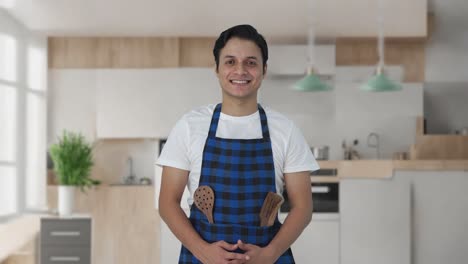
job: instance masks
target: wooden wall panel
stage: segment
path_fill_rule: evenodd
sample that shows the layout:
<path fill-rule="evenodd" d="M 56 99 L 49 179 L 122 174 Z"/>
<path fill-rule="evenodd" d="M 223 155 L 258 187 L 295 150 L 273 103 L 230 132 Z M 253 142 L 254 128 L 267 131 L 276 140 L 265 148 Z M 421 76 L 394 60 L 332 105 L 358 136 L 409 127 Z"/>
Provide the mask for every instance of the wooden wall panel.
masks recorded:
<path fill-rule="evenodd" d="M 49 68 L 154 68 L 179 67 L 179 38 L 142 37 L 111 37 L 107 38 L 103 37 L 51 37 L 49 40 Z"/>
<path fill-rule="evenodd" d="M 214 67 L 215 63 L 212 51 L 216 38 L 180 38 L 180 67 Z"/>
<path fill-rule="evenodd" d="M 425 39 L 386 39 L 385 44 L 385 63 L 388 65 L 402 65 L 404 69 L 404 73 L 403 82 L 423 82 L 425 77 L 424 73 L 425 63 Z M 339 66 L 364 65 L 376 65 L 378 61 L 377 44 L 377 40 L 368 38 L 339 38 L 336 42 L 336 65 Z"/>
<path fill-rule="evenodd" d="M 153 68 L 176 67 L 214 67 L 214 59 L 212 53 L 215 38 L 207 37 L 203 38 L 149 37 L 50 37 L 49 41 L 49 68 Z M 404 65 L 404 82 L 424 82 L 425 52 L 425 39 L 387 39 L 385 47 L 385 60 L 387 65 Z M 336 42 L 336 65 L 340 66 L 363 65 L 376 65 L 378 58 L 376 47 L 378 40 L 371 38 L 338 38 Z"/>
<path fill-rule="evenodd" d="M 57 38 L 53 37 L 48 39 L 48 43 L 49 59 L 48 63 L 50 68 L 94 68 L 96 64 L 97 42 L 95 38 L 75 37 Z"/>

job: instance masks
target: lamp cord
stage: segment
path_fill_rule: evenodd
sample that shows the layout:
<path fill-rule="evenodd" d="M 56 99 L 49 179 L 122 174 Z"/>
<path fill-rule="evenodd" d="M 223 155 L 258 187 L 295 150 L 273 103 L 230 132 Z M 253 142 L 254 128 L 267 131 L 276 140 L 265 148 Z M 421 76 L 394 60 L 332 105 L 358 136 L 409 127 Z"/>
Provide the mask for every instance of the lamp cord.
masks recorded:
<path fill-rule="evenodd" d="M 379 59 L 378 66 L 379 68 L 383 68 L 384 64 L 384 0 L 379 0 L 378 3 L 378 51 Z"/>
<path fill-rule="evenodd" d="M 315 0 L 308 0 L 309 6 L 308 10 L 310 10 L 309 14 L 308 25 L 308 37 L 307 44 L 308 42 L 307 50 L 307 54 L 308 62 L 307 60 L 308 68 L 314 68 L 315 54 L 315 6 Z"/>

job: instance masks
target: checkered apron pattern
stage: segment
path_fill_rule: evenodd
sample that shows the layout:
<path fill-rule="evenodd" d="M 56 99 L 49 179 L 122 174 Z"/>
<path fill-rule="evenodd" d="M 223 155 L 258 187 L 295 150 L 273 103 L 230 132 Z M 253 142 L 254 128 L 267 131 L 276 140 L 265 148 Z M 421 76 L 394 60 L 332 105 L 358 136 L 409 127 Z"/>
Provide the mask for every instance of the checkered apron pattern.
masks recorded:
<path fill-rule="evenodd" d="M 261 121 L 263 139 L 227 139 L 215 137 L 221 111 L 221 104 L 218 104 L 215 108 L 212 118 L 207 139 L 205 144 L 199 185 L 208 185 L 213 189 L 215 198 L 213 210 L 214 224 L 210 224 L 205 216 L 196 206 L 192 206 L 189 219 L 196 230 L 204 240 L 210 243 L 223 240 L 234 245 L 239 239 L 246 243 L 254 244 L 261 247 L 268 245 L 281 227 L 281 223 L 276 218 L 274 226 L 268 227 L 260 227 L 260 219 L 259 214 L 266 195 L 269 191 L 276 192 L 274 164 L 271 143 L 265 111 L 258 105 Z M 183 264 L 194 263 L 200 263 L 189 250 L 182 246 L 179 262 Z M 282 264 L 295 263 L 290 248 L 275 262 Z"/>

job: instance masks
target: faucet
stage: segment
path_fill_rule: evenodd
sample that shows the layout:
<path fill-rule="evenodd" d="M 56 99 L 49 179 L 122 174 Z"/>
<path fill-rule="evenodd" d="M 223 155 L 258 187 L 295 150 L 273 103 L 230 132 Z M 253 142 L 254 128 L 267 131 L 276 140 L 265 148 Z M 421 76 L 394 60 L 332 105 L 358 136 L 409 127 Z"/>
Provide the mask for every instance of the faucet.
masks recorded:
<path fill-rule="evenodd" d="M 379 136 L 377 133 L 373 132 L 369 134 L 367 138 L 367 143 L 368 147 L 375 148 L 376 150 L 376 155 L 377 159 L 380 159 L 380 151 Z M 372 142 L 373 141 L 375 142 Z"/>
<path fill-rule="evenodd" d="M 133 160 L 131 156 L 127 159 L 127 163 L 129 168 L 129 172 L 128 176 L 124 177 L 124 183 L 127 184 L 132 184 L 136 182 L 136 178 L 133 171 Z"/>

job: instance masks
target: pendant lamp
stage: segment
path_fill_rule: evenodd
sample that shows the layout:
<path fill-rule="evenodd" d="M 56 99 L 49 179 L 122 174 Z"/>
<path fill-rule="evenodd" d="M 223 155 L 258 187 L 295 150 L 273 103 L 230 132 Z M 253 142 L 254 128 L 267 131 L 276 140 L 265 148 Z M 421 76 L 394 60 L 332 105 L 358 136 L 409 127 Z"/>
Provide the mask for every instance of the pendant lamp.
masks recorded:
<path fill-rule="evenodd" d="M 308 28 L 309 32 L 308 33 L 307 58 L 308 68 L 307 66 L 306 76 L 294 84 L 293 89 L 297 91 L 307 92 L 311 92 L 326 91 L 331 90 L 331 86 L 321 80 L 319 76 L 317 71 L 314 66 L 315 54 L 314 46 L 315 42 L 314 25 L 313 21 L 315 8 L 314 3 L 315 0 L 309 0 L 309 1 L 312 17 L 310 24 Z"/>
<path fill-rule="evenodd" d="M 378 52 L 379 60 L 376 72 L 366 83 L 361 86 L 361 90 L 374 92 L 397 91 L 402 89 L 402 85 L 389 79 L 386 75 L 384 71 L 384 45 L 383 22 L 383 10 L 384 12 L 383 1 L 385 0 L 378 0 L 379 7 L 378 26 L 379 26 L 378 47 Z"/>

